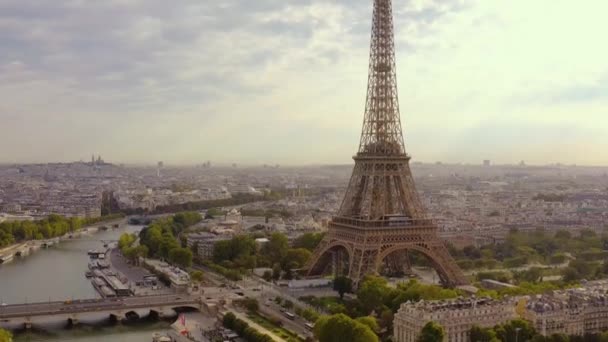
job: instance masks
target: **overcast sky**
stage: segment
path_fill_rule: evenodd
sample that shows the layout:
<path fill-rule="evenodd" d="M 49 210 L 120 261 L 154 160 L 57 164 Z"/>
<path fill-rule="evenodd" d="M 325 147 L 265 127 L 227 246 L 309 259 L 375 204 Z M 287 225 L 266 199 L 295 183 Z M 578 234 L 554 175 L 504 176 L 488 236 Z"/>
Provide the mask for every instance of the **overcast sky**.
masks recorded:
<path fill-rule="evenodd" d="M 162 160 L 168 163 L 232 162 L 298 164 L 349 163 L 357 148 L 365 100 L 372 0 L 349 0 L 0 0 L 0 162 L 31 162 L 85 160 L 99 153 L 108 161 L 134 163 Z M 415 161 L 480 163 L 483 158 L 498 163 L 545 163 L 608 164 L 608 0 L 419 0 L 393 0 L 396 30 L 398 84 L 406 146 Z"/>

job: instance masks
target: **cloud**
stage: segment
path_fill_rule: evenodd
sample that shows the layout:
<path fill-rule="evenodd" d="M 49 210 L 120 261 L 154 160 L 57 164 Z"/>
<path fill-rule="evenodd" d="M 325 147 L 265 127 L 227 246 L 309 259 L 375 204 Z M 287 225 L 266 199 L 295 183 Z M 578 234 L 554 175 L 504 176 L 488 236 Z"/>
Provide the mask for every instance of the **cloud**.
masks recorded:
<path fill-rule="evenodd" d="M 209 1 L 183 0 L 176 3 L 162 0 L 7 0 L 0 2 L 0 145 L 13 147 L 2 153 L 5 161 L 39 161 L 87 158 L 91 152 L 102 153 L 109 159 L 124 162 L 163 160 L 182 163 L 202 160 L 295 163 L 348 162 L 357 145 L 364 104 L 372 5 L 372 0 L 243 0 Z M 573 7 L 544 0 L 534 4 L 516 0 L 506 7 L 477 0 L 394 0 L 399 91 L 408 149 L 425 161 L 443 157 L 445 145 L 427 138 L 431 127 L 445 136 L 455 136 L 495 116 L 514 121 L 514 125 L 555 120 L 566 123 L 575 106 L 583 106 L 596 119 L 605 107 L 597 101 L 604 99 L 605 80 L 597 81 L 608 54 L 597 42 L 601 37 L 603 21 L 600 1 L 591 1 L 590 8 L 576 8 L 580 19 L 572 19 Z M 552 94 L 571 101 L 534 104 L 523 100 L 531 94 Z M 567 18 L 572 22 L 571 27 L 556 26 Z M 27 144 L 21 143 L 24 133 L 30 137 Z M 482 159 L 478 152 L 471 160 Z M 468 156 L 451 150 L 452 155 Z"/>

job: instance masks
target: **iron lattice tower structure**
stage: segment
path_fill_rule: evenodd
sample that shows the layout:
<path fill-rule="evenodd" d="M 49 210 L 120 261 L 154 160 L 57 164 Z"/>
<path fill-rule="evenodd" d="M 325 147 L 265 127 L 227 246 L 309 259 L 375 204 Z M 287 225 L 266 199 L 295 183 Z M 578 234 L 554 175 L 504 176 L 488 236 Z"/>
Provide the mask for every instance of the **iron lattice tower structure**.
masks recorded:
<path fill-rule="evenodd" d="M 448 286 L 464 285 L 468 282 L 437 234 L 437 226 L 426 214 L 415 187 L 409 164 L 410 157 L 405 150 L 401 124 L 397 89 L 392 9 L 391 0 L 374 0 L 372 32 L 366 107 L 358 152 L 354 157 L 355 164 L 351 178 L 339 211 L 330 223 L 328 233 L 320 243 L 307 266 L 308 275 L 319 275 L 332 266 L 335 273 L 348 275 L 356 285 L 363 276 L 370 273 L 377 273 L 384 268 L 397 272 L 408 265 L 407 251 L 418 251 L 428 257 L 444 284 Z"/>

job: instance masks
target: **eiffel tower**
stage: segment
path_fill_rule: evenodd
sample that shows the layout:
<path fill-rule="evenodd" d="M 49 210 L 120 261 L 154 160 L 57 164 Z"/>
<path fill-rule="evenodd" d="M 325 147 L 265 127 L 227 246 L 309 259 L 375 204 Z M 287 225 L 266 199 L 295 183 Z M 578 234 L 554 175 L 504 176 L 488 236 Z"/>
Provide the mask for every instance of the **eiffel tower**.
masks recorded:
<path fill-rule="evenodd" d="M 354 157 L 355 164 L 351 178 L 339 211 L 329 224 L 328 232 L 317 248 L 307 266 L 308 276 L 319 275 L 332 268 L 335 274 L 348 275 L 355 285 L 367 274 L 376 274 L 385 269 L 396 272 L 409 266 L 407 251 L 416 251 L 426 256 L 438 274 L 442 283 L 451 287 L 469 283 L 451 256 L 437 232 L 437 226 L 427 215 L 416 190 L 409 165 L 410 157 L 405 150 L 400 117 L 396 77 L 393 23 L 391 0 L 374 0 L 371 46 L 366 105 L 362 132 L 358 152 Z"/>

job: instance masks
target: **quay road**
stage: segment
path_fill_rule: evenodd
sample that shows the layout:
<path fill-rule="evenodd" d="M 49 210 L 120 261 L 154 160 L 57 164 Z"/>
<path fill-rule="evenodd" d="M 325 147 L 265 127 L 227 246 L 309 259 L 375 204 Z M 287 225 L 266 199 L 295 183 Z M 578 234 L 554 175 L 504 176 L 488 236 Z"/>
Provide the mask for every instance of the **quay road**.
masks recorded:
<path fill-rule="evenodd" d="M 123 298 L 93 299 L 79 300 L 60 302 L 47 302 L 24 304 L 6 305 L 0 306 L 0 321 L 13 318 L 43 316 L 50 316 L 60 314 L 69 314 L 93 312 L 138 309 L 146 308 L 167 307 L 194 306 L 198 308 L 202 302 L 200 296 L 180 295 L 162 295 L 160 296 L 122 297 Z"/>

